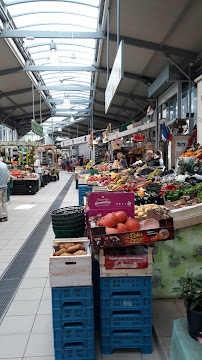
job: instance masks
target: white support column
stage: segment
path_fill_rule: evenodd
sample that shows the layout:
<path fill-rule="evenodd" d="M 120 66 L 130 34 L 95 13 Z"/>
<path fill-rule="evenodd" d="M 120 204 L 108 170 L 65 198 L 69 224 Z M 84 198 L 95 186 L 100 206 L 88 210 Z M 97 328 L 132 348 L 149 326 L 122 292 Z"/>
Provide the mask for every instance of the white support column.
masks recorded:
<path fill-rule="evenodd" d="M 202 144 L 202 75 L 199 76 L 199 77 L 195 79 L 195 81 L 197 84 L 197 141 L 201 146 Z"/>

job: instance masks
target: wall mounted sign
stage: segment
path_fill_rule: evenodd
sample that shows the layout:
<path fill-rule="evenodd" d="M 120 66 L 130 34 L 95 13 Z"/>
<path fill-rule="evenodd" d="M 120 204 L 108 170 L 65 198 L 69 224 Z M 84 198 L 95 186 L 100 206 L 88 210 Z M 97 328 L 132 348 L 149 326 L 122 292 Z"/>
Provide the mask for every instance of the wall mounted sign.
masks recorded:
<path fill-rule="evenodd" d="M 107 86 L 105 93 L 105 113 L 107 113 L 110 106 L 112 102 L 113 98 L 117 91 L 122 79 L 123 79 L 124 75 L 124 43 L 123 39 L 120 43 L 114 63 L 112 69 Z"/>
<path fill-rule="evenodd" d="M 32 130 L 33 132 L 41 137 L 43 137 L 43 127 L 34 120 L 32 120 Z"/>

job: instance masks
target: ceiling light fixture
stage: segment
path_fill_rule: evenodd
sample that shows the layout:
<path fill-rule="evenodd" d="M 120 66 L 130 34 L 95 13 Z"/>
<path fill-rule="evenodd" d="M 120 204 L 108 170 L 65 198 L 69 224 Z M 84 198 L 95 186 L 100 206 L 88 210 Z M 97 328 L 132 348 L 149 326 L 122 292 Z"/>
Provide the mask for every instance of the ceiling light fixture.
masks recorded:
<path fill-rule="evenodd" d="M 57 47 L 56 43 L 52 40 L 50 44 L 50 55 L 48 59 L 50 61 L 52 65 L 56 65 L 60 63 L 60 61 L 57 51 Z"/>
<path fill-rule="evenodd" d="M 74 117 L 72 115 L 70 118 L 70 122 L 73 123 L 74 121 Z"/>
<path fill-rule="evenodd" d="M 67 109 L 70 109 L 71 107 L 71 105 L 68 94 L 66 93 L 64 93 L 64 102 L 63 103 Z"/>
<path fill-rule="evenodd" d="M 61 125 L 58 129 L 59 132 L 63 132 L 62 131 Z"/>

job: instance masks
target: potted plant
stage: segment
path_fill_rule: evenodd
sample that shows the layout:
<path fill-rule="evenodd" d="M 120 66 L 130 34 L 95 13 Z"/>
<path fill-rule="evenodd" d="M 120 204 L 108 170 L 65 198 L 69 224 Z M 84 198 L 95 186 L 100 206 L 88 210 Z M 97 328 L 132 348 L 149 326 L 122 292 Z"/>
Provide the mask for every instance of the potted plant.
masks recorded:
<path fill-rule="evenodd" d="M 196 339 L 200 336 L 202 325 L 202 278 L 198 278 L 188 274 L 187 278 L 179 278 L 178 282 L 180 286 L 177 288 L 173 289 L 173 291 L 178 292 L 177 298 L 181 298 L 184 299 L 185 306 L 187 310 L 188 330 L 189 334 L 192 338 Z"/>

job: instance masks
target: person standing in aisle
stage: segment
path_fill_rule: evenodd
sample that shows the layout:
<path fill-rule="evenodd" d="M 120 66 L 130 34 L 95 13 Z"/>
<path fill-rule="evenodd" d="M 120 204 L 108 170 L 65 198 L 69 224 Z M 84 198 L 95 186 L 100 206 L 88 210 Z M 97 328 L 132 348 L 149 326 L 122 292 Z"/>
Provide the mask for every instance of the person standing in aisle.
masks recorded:
<path fill-rule="evenodd" d="M 39 189 L 41 188 L 42 176 L 42 172 L 41 170 L 39 157 L 36 155 L 34 157 L 34 172 L 38 174 L 39 176 Z"/>
<path fill-rule="evenodd" d="M 119 161 L 121 165 L 121 168 L 122 166 L 124 170 L 125 169 L 128 167 L 126 162 L 123 156 L 123 153 L 119 152 L 117 154 L 117 158 Z"/>
<path fill-rule="evenodd" d="M 10 175 L 9 177 L 9 172 L 7 167 L 5 163 L 1 162 L 0 163 L 0 222 L 3 222 L 8 220 L 7 201 L 7 185 Z"/>
<path fill-rule="evenodd" d="M 71 159 L 72 163 L 72 173 L 75 169 L 75 167 L 77 160 L 76 158 L 73 154 Z"/>

